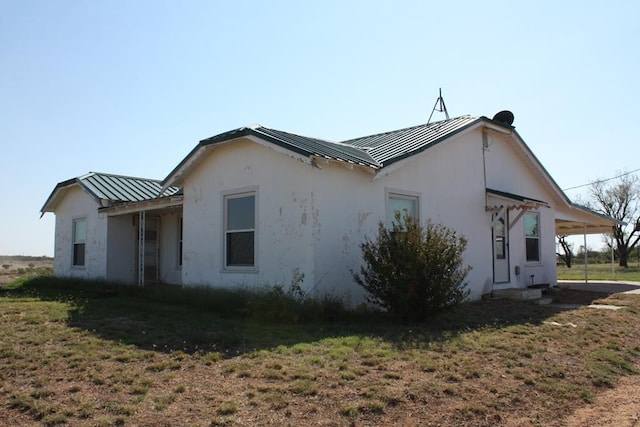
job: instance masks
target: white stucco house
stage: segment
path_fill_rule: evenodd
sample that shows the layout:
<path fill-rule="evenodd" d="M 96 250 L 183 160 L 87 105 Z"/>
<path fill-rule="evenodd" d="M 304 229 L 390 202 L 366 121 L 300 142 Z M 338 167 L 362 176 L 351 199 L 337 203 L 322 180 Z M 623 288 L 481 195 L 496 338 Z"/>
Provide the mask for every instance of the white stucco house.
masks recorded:
<path fill-rule="evenodd" d="M 379 221 L 389 222 L 397 209 L 406 209 L 422 221 L 443 223 L 468 239 L 464 260 L 472 269 L 467 277 L 471 300 L 500 288 L 523 288 L 533 284 L 556 284 L 555 234 L 608 233 L 615 221 L 572 203 L 543 167 L 509 121 L 465 116 L 340 142 L 331 142 L 257 126 L 240 128 L 200 141 L 163 181 L 96 173 L 92 173 L 57 184 L 41 210 L 56 214 L 55 251 L 55 274 L 131 283 L 161 282 L 189 286 L 255 286 L 290 282 L 297 273 L 305 274 L 302 285 L 307 291 L 347 293 L 356 302 L 364 296 L 349 274 L 362 263 L 359 245 L 366 236 L 374 237 Z"/>

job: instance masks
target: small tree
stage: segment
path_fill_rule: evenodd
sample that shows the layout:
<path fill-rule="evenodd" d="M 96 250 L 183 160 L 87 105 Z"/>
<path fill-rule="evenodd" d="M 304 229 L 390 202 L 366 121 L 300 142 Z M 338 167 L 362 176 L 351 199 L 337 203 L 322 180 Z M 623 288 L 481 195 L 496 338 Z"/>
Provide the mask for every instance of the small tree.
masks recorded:
<path fill-rule="evenodd" d="M 562 253 L 557 251 L 556 255 L 563 261 L 568 268 L 572 268 L 573 250 L 573 244 L 567 241 L 568 236 L 564 235 L 558 235 L 557 237 L 559 245 L 562 249 Z"/>
<path fill-rule="evenodd" d="M 608 184 L 604 181 L 597 181 L 591 185 L 590 192 L 593 201 L 590 206 L 597 211 L 627 224 L 618 224 L 614 226 L 611 235 L 615 243 L 615 251 L 621 267 L 628 267 L 627 257 L 640 241 L 640 183 L 637 177 L 630 175 L 622 175 L 614 184 Z"/>
<path fill-rule="evenodd" d="M 351 271 L 355 281 L 366 290 L 368 301 L 405 320 L 420 320 L 431 314 L 462 302 L 467 295 L 465 279 L 471 267 L 463 267 L 462 254 L 466 247 L 466 239 L 443 225 L 434 225 L 430 223 L 423 227 L 415 218 L 397 213 L 391 228 L 386 228 L 382 222 L 379 223 L 378 236 L 373 240 L 368 238 L 360 245 L 365 263 L 358 273 Z"/>

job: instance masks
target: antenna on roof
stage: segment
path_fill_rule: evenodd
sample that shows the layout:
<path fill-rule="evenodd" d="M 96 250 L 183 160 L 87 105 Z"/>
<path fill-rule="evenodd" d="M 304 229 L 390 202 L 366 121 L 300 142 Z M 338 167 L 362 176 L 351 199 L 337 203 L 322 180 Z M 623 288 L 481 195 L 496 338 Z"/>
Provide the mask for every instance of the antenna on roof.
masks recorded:
<path fill-rule="evenodd" d="M 446 119 L 449 119 L 449 115 L 441 92 L 441 87 L 439 90 L 439 97 L 438 97 L 430 115 L 427 124 L 429 124 L 433 115 L 434 112 L 436 111 L 445 113 Z"/>

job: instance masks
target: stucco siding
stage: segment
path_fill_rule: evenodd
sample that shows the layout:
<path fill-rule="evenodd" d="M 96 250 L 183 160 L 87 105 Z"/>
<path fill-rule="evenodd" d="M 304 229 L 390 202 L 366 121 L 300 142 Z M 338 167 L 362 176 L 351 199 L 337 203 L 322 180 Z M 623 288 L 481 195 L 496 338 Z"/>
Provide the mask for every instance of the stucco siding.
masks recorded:
<path fill-rule="evenodd" d="M 317 168 L 248 141 L 216 148 L 189 177 L 184 187 L 185 248 L 183 278 L 184 284 L 223 285 L 256 285 L 282 283 L 289 284 L 295 270 L 305 275 L 303 285 L 309 292 L 349 294 L 355 304 L 365 297 L 360 289 L 353 281 L 350 270 L 357 270 L 362 261 L 359 245 L 366 237 L 375 237 L 378 221 L 385 221 L 387 190 L 404 191 L 420 196 L 420 220 L 444 224 L 467 238 L 466 262 L 474 266 L 468 279 L 473 300 L 489 290 L 492 278 L 490 214 L 485 211 L 481 140 L 481 133 L 469 133 L 432 149 L 408 159 L 402 167 L 376 180 L 373 174 L 356 167 L 352 168 L 333 162 L 319 162 Z M 223 196 L 227 191 L 255 190 L 257 195 L 258 227 L 256 242 L 258 270 L 252 273 L 225 272 L 223 262 Z"/>
<path fill-rule="evenodd" d="M 487 176 L 487 187 L 524 196 L 530 198 L 547 202 L 550 207 L 541 207 L 531 211 L 539 214 L 540 239 L 540 262 L 527 262 L 525 256 L 525 233 L 522 215 L 515 221 L 520 213 L 519 209 L 510 211 L 510 245 L 512 284 L 519 287 L 524 287 L 532 284 L 556 284 L 555 225 L 555 217 L 556 195 L 543 180 L 530 161 L 526 159 L 525 154 L 513 141 L 499 134 L 490 133 L 488 147 L 485 152 Z"/>
<path fill-rule="evenodd" d="M 54 275 L 61 277 L 72 277 L 92 279 L 106 279 L 106 256 L 107 250 L 106 239 L 107 223 L 106 218 L 98 213 L 98 205 L 88 194 L 79 188 L 71 188 L 56 209 Z M 86 219 L 85 266 L 73 266 L 73 220 L 81 218 Z"/>
<path fill-rule="evenodd" d="M 406 164 L 383 179 L 380 185 L 421 193 L 420 221 L 442 224 L 455 231 L 467 240 L 467 247 L 464 253 L 464 263 L 473 267 L 466 278 L 471 299 L 478 299 L 481 295 L 490 291 L 493 280 L 491 222 L 490 215 L 485 209 L 484 187 L 482 161 L 481 136 L 480 132 L 467 132 L 406 160 Z"/>
<path fill-rule="evenodd" d="M 128 284 L 132 284 L 136 282 L 137 264 L 136 250 L 137 236 L 137 223 L 134 215 L 123 215 L 108 217 L 108 242 L 107 265 L 107 276 L 110 281 Z"/>
<path fill-rule="evenodd" d="M 313 170 L 311 166 L 249 141 L 237 141 L 230 145 L 217 147 L 188 178 L 184 184 L 184 251 L 182 275 L 183 283 L 187 285 L 240 286 L 254 286 L 290 283 L 294 269 L 305 276 L 304 287 L 313 282 L 313 242 L 311 238 L 312 224 L 317 216 L 309 173 Z M 257 213 L 256 236 L 256 269 L 252 271 L 229 271 L 224 267 L 224 195 L 247 191 L 255 192 Z"/>
<path fill-rule="evenodd" d="M 181 284 L 182 269 L 179 263 L 179 236 L 180 214 L 174 213 L 160 216 L 160 226 L 159 257 L 160 261 L 159 268 L 159 278 L 161 283 L 170 284 Z"/>

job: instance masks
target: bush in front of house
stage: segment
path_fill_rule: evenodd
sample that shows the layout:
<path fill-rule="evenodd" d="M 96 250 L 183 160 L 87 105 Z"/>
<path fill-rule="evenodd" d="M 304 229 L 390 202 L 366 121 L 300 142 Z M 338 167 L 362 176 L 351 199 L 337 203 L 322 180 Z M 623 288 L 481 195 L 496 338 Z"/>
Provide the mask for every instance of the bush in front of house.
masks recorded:
<path fill-rule="evenodd" d="M 359 272 L 351 271 L 355 281 L 366 290 L 369 302 L 386 310 L 393 315 L 404 320 L 422 320 L 430 315 L 462 302 L 468 294 L 465 279 L 471 268 L 463 266 L 462 254 L 466 247 L 466 239 L 445 226 L 428 223 L 423 227 L 416 218 L 398 213 L 390 229 L 379 223 L 378 234 L 375 239 L 367 239 L 360 245 L 363 256 L 364 263 Z"/>

